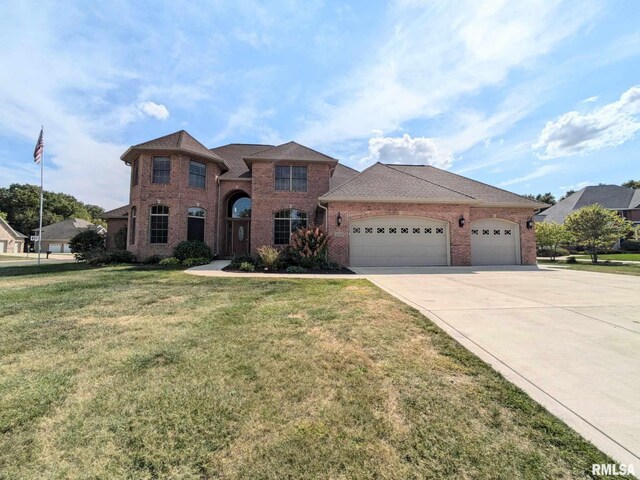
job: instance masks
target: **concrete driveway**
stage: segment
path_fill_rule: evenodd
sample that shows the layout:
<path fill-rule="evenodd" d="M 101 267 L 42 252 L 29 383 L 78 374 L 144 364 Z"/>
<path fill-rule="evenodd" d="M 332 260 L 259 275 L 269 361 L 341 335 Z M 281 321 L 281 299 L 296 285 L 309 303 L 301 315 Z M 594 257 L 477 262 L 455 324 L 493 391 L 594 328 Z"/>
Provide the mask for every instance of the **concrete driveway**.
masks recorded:
<path fill-rule="evenodd" d="M 585 437 L 621 463 L 633 465 L 637 472 L 640 468 L 640 277 L 532 267 L 482 268 L 353 268 L 356 272 L 425 314 L 447 332 Z"/>

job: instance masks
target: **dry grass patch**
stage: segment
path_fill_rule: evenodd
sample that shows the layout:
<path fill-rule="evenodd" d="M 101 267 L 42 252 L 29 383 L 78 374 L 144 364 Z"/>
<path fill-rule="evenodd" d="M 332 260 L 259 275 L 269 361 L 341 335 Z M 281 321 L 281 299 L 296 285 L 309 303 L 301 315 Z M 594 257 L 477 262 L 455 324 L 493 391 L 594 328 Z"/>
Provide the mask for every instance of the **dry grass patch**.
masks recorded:
<path fill-rule="evenodd" d="M 69 271 L 0 277 L 0 477 L 15 478 L 392 478 L 586 478 L 591 464 L 610 460 L 454 341 L 423 316 L 362 280 L 210 279 L 160 269 L 120 267 L 84 270 L 78 267 Z"/>

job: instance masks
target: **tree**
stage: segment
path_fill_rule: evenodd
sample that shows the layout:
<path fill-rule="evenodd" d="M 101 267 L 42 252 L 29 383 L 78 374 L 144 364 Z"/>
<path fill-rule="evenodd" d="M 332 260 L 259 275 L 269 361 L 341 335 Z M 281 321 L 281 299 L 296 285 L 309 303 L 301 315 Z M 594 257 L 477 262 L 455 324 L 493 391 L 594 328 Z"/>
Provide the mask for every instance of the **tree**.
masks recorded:
<path fill-rule="evenodd" d="M 638 189 L 640 189 L 640 180 L 629 180 L 629 181 L 622 183 L 621 186 L 629 188 Z"/>
<path fill-rule="evenodd" d="M 548 193 L 533 195 L 534 194 L 529 194 L 521 195 L 524 197 L 536 201 L 549 204 L 550 205 L 554 205 L 556 204 L 556 200 L 553 194 L 549 192 L 546 192 Z"/>
<path fill-rule="evenodd" d="M 4 219 L 2 220 L 7 220 L 7 214 L 5 212 L 1 211 L 0 212 L 0 218 Z"/>
<path fill-rule="evenodd" d="M 557 250 L 560 245 L 568 243 L 571 238 L 571 236 L 564 225 L 552 222 L 541 222 L 535 224 L 535 231 L 536 241 L 539 248 L 549 248 L 551 252 L 551 260 L 554 261 L 557 255 Z"/>
<path fill-rule="evenodd" d="M 577 191 L 570 189 L 572 190 L 568 190 L 558 201 L 561 201 L 565 199 L 576 192 Z"/>
<path fill-rule="evenodd" d="M 602 248 L 610 248 L 622 237 L 632 230 L 631 223 L 619 215 L 614 211 L 606 209 L 600 205 L 596 204 L 584 207 L 572 213 L 566 217 L 564 225 L 577 244 L 584 246 L 588 249 L 593 263 L 597 263 L 598 259 L 598 250 Z"/>

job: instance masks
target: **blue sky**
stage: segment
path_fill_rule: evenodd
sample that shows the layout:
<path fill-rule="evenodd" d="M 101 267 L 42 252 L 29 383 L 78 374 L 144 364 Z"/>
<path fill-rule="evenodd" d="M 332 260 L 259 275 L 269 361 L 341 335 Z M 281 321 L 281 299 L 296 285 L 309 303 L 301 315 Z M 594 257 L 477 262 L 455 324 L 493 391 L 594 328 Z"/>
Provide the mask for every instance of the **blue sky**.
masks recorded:
<path fill-rule="evenodd" d="M 76 195 L 81 200 L 111 208 L 127 203 L 129 170 L 118 158 L 129 146 L 184 128 L 209 147 L 230 143 L 277 143 L 295 140 L 340 159 L 345 164 L 362 169 L 376 161 L 435 165 L 519 193 L 562 192 L 589 184 L 620 183 L 640 175 L 640 11 L 637 1 L 478 1 L 399 0 L 390 2 L 248 1 L 133 2 L 112 0 L 104 2 L 2 2 L 0 9 L 0 183 L 39 182 L 39 172 L 31 157 L 41 123 L 45 125 L 46 188 Z"/>

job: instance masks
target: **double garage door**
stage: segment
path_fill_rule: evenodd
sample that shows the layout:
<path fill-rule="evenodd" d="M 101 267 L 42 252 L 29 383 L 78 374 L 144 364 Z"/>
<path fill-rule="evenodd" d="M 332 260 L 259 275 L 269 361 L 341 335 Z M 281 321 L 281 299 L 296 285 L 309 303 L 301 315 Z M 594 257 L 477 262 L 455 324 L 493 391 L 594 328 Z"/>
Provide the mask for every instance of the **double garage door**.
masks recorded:
<path fill-rule="evenodd" d="M 349 228 L 350 266 L 406 267 L 411 266 L 445 266 L 450 264 L 450 235 L 448 222 L 419 217 L 399 216 L 390 216 L 361 219 L 352 221 Z M 471 223 L 471 247 L 472 265 L 520 264 L 518 226 L 512 223 L 497 219 L 486 219 Z"/>

